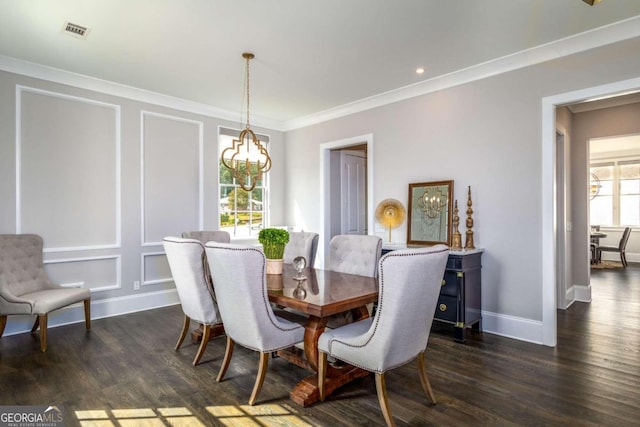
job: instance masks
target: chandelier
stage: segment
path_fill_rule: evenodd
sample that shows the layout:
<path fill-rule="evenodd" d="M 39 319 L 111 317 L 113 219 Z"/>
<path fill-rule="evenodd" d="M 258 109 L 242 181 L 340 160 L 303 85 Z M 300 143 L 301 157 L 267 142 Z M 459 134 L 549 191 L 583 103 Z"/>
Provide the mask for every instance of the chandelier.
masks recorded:
<path fill-rule="evenodd" d="M 592 172 L 590 175 L 591 175 L 590 184 L 590 199 L 593 200 L 599 193 L 602 186 L 600 180 L 596 174 Z"/>
<path fill-rule="evenodd" d="M 422 196 L 418 200 L 418 205 L 424 216 L 432 219 L 438 217 L 447 205 L 447 200 L 446 198 L 437 187 L 427 187 Z"/>
<path fill-rule="evenodd" d="M 246 124 L 245 129 L 240 132 L 238 139 L 234 139 L 231 146 L 222 151 L 221 157 L 221 161 L 224 166 L 230 169 L 233 177 L 244 191 L 250 191 L 254 189 L 258 181 L 263 180 L 263 174 L 269 171 L 271 167 L 271 160 L 265 145 L 260 141 L 250 127 L 250 84 L 249 61 L 254 58 L 254 53 L 243 53 L 242 56 L 246 61 L 245 85 L 246 95 Z"/>

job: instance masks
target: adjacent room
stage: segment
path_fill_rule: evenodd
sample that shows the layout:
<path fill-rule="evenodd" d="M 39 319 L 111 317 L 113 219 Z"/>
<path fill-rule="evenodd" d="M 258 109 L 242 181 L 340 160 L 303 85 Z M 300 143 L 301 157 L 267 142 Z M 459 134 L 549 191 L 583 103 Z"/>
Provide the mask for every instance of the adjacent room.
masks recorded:
<path fill-rule="evenodd" d="M 401 2 L 374 0 L 173 1 L 0 0 L 0 425 L 38 416 L 52 425 L 264 425 L 311 426 L 402 425 L 633 425 L 640 416 L 640 126 L 640 3 L 635 0 L 409 0 Z"/>

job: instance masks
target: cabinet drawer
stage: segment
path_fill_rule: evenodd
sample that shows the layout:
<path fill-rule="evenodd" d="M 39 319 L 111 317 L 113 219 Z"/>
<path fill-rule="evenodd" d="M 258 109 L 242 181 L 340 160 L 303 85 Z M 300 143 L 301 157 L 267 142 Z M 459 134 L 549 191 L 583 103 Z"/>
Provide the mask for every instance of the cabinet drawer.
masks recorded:
<path fill-rule="evenodd" d="M 457 320 L 457 298 L 443 295 L 441 295 L 438 300 L 435 313 L 435 318 L 442 320 L 449 321 L 455 323 Z"/>
<path fill-rule="evenodd" d="M 440 292 L 440 295 L 445 295 L 455 297 L 457 297 L 458 293 L 458 288 L 457 283 L 458 285 L 457 274 L 459 272 L 446 270 L 444 276 Z"/>

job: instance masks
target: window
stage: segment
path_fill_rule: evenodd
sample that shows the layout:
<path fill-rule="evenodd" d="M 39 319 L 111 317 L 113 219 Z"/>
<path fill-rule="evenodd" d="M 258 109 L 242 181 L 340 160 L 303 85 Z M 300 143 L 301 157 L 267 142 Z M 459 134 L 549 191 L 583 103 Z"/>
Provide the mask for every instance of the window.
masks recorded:
<path fill-rule="evenodd" d="M 617 226 L 635 226 L 640 225 L 640 159 L 628 160 L 618 159 L 614 161 L 590 165 L 591 181 L 590 222 L 594 224 Z"/>
<path fill-rule="evenodd" d="M 219 229 L 229 232 L 232 237 L 247 237 L 256 236 L 264 225 L 267 217 L 268 197 L 268 184 L 269 178 L 267 173 L 263 180 L 259 181 L 253 190 L 248 192 L 241 188 L 233 177 L 229 169 L 224 166 L 220 160 L 220 156 L 223 150 L 232 145 L 233 139 L 238 137 L 239 131 L 224 128 L 220 128 L 218 157 L 219 169 Z M 261 141 L 268 145 L 269 137 L 258 134 Z M 258 166 L 250 164 L 252 168 Z"/>

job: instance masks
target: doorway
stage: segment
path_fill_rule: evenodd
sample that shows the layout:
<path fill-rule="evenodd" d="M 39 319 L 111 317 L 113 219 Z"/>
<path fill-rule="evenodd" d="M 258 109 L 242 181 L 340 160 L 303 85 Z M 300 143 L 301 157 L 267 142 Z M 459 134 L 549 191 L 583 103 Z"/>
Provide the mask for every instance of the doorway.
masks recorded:
<path fill-rule="evenodd" d="M 556 148 L 556 119 L 555 115 L 556 107 L 574 103 L 578 103 L 599 97 L 614 97 L 626 93 L 640 91 L 640 78 L 623 81 L 542 98 L 542 249 L 542 319 L 541 342 L 545 345 L 555 347 L 557 343 L 557 290 L 556 286 L 557 274 L 557 253 L 566 251 L 566 242 L 560 248 L 557 236 L 557 225 L 556 170 L 558 162 Z M 565 274 L 569 267 L 565 263 Z"/>
<path fill-rule="evenodd" d="M 343 234 L 343 213 L 352 219 L 351 224 L 346 224 L 347 218 L 344 222 L 346 226 L 351 227 L 355 224 L 355 230 L 360 229 L 358 233 L 366 234 L 373 231 L 373 175 L 374 171 L 373 152 L 373 134 L 369 134 L 320 144 L 320 194 L 321 216 L 320 237 L 317 262 L 322 269 L 328 256 L 329 242 L 334 235 Z M 347 188 L 353 187 L 345 191 L 361 191 L 354 197 L 343 197 L 343 183 Z M 349 173 L 344 174 L 340 171 L 345 166 L 345 162 L 351 165 Z M 345 205 L 346 200 L 353 202 Z M 344 212 L 342 206 L 348 208 Z M 350 187 L 348 180 L 353 184 Z M 361 190 L 352 190 L 359 187 Z M 354 152 L 359 154 L 354 156 Z"/>

